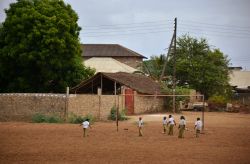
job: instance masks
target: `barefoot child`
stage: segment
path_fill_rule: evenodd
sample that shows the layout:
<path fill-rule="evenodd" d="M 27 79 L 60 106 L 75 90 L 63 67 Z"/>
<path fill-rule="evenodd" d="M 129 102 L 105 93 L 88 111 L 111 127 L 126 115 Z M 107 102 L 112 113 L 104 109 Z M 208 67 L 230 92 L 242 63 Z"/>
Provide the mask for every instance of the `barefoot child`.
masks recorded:
<path fill-rule="evenodd" d="M 178 138 L 184 138 L 184 134 L 186 123 L 185 118 L 186 117 L 182 116 L 180 118 L 179 128 L 178 126 L 179 130 L 179 133 Z"/>
<path fill-rule="evenodd" d="M 199 117 L 198 117 L 196 122 L 195 123 L 195 127 L 194 127 L 196 131 L 196 137 L 198 138 L 202 128 L 202 123 Z"/>
<path fill-rule="evenodd" d="M 79 125 L 81 126 L 82 124 L 83 128 L 83 137 L 89 136 L 87 134 L 87 129 L 90 127 L 91 128 L 88 117 L 86 120 L 82 122 L 83 123 Z"/>
<path fill-rule="evenodd" d="M 143 122 L 142 117 L 139 117 L 138 126 L 139 132 L 139 136 L 140 136 L 144 135 L 142 133 Z"/>
<path fill-rule="evenodd" d="M 176 123 L 172 115 L 169 115 L 169 120 L 167 124 L 167 125 L 170 124 L 169 129 L 168 135 L 173 135 L 174 132 L 173 131 L 174 125 L 176 125 Z"/>
<path fill-rule="evenodd" d="M 165 115 L 163 118 L 163 133 L 165 134 L 166 133 L 167 125 L 167 117 Z"/>

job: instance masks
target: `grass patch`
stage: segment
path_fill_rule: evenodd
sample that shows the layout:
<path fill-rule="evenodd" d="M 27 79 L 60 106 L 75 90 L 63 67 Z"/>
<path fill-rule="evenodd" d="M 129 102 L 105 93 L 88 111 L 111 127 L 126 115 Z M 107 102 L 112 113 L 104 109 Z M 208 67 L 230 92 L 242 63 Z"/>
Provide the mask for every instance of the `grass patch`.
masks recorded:
<path fill-rule="evenodd" d="M 52 115 L 50 116 L 39 113 L 35 114 L 32 116 L 32 122 L 37 123 L 62 123 L 63 121 L 61 117 L 60 119 L 60 117 L 56 115 Z"/>
<path fill-rule="evenodd" d="M 93 115 L 89 114 L 85 116 L 75 115 L 77 114 L 71 113 L 70 113 L 68 117 L 68 122 L 71 123 L 75 124 L 79 124 L 86 120 L 87 119 L 89 119 L 89 121 L 92 125 L 95 121 L 95 117 Z"/>

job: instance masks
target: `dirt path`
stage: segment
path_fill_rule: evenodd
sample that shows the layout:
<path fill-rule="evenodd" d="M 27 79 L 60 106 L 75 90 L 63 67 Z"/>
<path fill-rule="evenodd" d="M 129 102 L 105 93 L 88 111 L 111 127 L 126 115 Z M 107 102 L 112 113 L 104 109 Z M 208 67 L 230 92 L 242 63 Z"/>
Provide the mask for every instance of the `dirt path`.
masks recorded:
<path fill-rule="evenodd" d="M 99 122 L 95 123 L 89 133 L 89 137 L 82 139 L 82 129 L 79 125 L 65 124 L 45 124 L 23 123 L 0 123 L 0 163 L 171 163 L 250 163 L 250 114 L 216 113 L 205 113 L 205 133 L 198 138 L 194 138 L 193 124 L 197 116 L 201 116 L 200 113 L 190 112 L 183 113 L 186 117 L 189 130 L 185 132 L 185 139 L 177 139 L 177 127 L 174 128 L 175 134 L 173 137 L 162 134 L 161 120 L 163 116 L 162 114 L 148 115 L 143 115 L 145 126 L 143 130 L 144 136 L 139 138 L 135 122 L 139 116 L 133 116 L 130 120 L 120 123 L 119 132 L 116 132 L 116 127 L 114 122 Z M 180 114 L 174 116 L 178 123 Z"/>

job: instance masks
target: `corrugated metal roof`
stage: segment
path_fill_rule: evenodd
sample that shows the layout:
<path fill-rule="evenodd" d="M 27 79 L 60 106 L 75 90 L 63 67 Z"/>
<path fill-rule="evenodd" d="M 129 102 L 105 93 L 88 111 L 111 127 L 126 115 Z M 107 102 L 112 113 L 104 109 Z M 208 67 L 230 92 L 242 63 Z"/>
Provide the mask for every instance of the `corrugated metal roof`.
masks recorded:
<path fill-rule="evenodd" d="M 150 94 L 160 93 L 161 91 L 161 89 L 160 84 L 154 81 L 150 78 L 146 76 L 138 74 L 132 74 L 121 72 L 117 72 L 119 73 L 103 73 L 103 75 L 120 83 L 121 84 L 128 86 L 128 87 L 137 91 L 141 93 Z"/>
<path fill-rule="evenodd" d="M 250 87 L 250 71 L 244 71 L 235 70 L 231 71 L 231 72 L 229 76 L 230 76 L 230 82 L 229 82 L 231 86 L 237 86 L 237 88 L 248 88 L 249 85 Z"/>
<path fill-rule="evenodd" d="M 96 72 L 96 73 L 101 72 L 115 73 L 116 72 L 123 72 L 132 73 L 138 71 L 138 70 L 120 62 L 112 58 L 108 57 L 93 57 L 89 59 L 84 61 L 84 65 L 93 68 L 95 68 Z"/>
<path fill-rule="evenodd" d="M 118 44 L 81 44 L 82 52 L 82 56 L 85 57 L 133 57 L 146 58 L 146 57 L 140 54 L 129 49 Z"/>
<path fill-rule="evenodd" d="M 124 85 L 140 93 L 145 94 L 161 94 L 161 89 L 160 84 L 156 82 L 150 78 L 146 76 L 139 74 L 133 74 L 122 72 L 119 72 L 115 73 L 98 73 L 89 79 L 82 82 L 76 86 L 71 89 L 71 92 L 75 92 L 78 90 L 82 90 L 80 89 L 86 87 L 90 87 L 92 86 L 87 84 L 94 82 L 93 81 L 96 79 L 98 79 L 97 77 L 103 76 L 103 77 L 108 79 L 112 81 L 115 81 L 121 85 Z"/>

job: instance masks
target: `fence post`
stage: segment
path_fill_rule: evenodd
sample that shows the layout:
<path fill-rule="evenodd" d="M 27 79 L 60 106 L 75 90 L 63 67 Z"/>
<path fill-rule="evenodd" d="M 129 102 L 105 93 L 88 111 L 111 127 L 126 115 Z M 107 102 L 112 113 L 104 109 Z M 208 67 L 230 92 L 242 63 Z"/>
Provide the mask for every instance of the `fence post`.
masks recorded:
<path fill-rule="evenodd" d="M 202 130 L 204 133 L 204 119 L 205 105 L 205 100 L 204 95 L 202 96 L 203 100 L 203 104 L 202 117 Z"/>
<path fill-rule="evenodd" d="M 66 90 L 66 100 L 65 113 L 65 121 L 67 121 L 68 117 L 68 110 L 69 96 L 69 87 L 67 87 Z"/>

